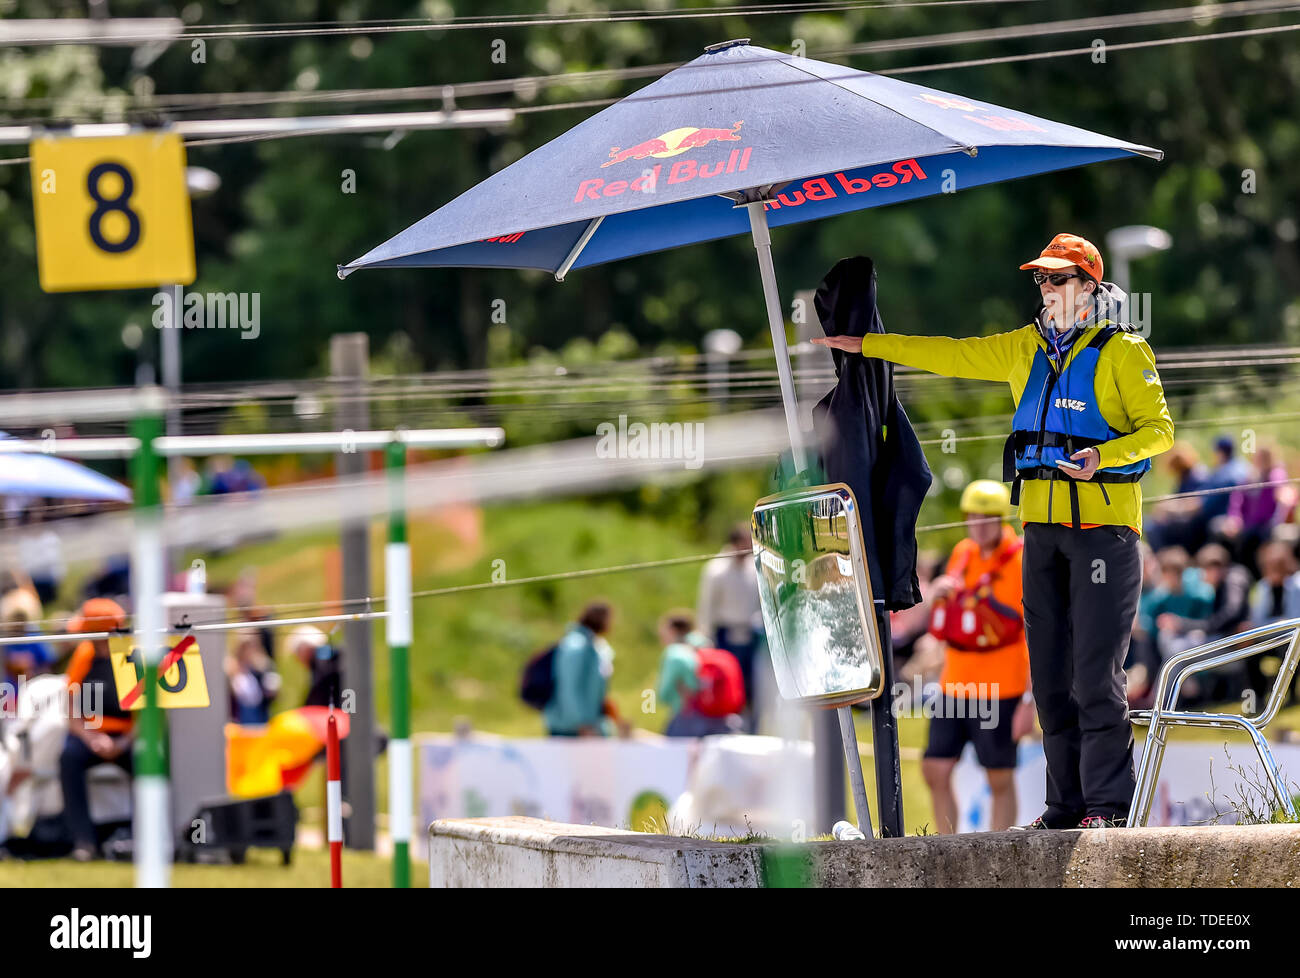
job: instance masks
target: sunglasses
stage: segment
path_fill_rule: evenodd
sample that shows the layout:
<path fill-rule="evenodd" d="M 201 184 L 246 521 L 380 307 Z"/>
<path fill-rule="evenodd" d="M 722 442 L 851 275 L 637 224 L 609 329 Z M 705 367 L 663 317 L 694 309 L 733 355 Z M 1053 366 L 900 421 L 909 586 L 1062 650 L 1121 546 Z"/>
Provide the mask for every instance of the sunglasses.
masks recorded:
<path fill-rule="evenodd" d="M 1061 286 L 1070 280 L 1083 277 L 1078 273 L 1055 272 L 1049 273 L 1038 270 L 1036 270 L 1031 274 L 1035 285 L 1040 286 L 1047 282 L 1054 286 Z"/>

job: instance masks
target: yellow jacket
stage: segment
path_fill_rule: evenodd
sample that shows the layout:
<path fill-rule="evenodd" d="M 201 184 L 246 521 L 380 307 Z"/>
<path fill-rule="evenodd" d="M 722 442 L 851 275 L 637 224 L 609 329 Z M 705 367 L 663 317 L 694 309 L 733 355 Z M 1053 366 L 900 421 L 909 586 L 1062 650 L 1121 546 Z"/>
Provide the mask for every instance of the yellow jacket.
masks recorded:
<path fill-rule="evenodd" d="M 1144 339 L 1127 331 L 1112 338 L 1100 351 L 1095 374 L 1096 405 L 1105 419 L 1114 429 L 1131 433 L 1097 445 L 1100 455 L 1099 468 L 1128 464 L 1163 453 L 1173 445 L 1174 429 L 1152 351 Z M 984 337 L 958 338 L 869 333 L 863 337 L 862 354 L 945 376 L 1007 382 L 1017 406 L 1024 391 L 1036 352 L 1048 346 L 1033 322 L 1021 328 Z M 1128 525 L 1142 533 L 1142 495 L 1139 482 L 1108 483 L 1106 487 L 1107 503 L 1098 482 L 1077 480 L 1081 523 Z M 1022 482 L 1019 517 L 1024 522 L 1071 522 L 1068 490 L 1053 501 L 1052 494 L 1063 488 L 1050 480 L 1032 479 Z M 1067 366 L 1105 322 L 1081 330 L 1065 360 Z"/>

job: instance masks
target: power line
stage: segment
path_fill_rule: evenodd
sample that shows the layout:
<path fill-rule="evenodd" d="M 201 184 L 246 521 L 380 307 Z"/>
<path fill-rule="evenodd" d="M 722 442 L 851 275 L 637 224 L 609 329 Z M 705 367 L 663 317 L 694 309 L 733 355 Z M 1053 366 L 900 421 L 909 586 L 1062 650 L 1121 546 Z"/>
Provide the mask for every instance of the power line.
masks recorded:
<path fill-rule="evenodd" d="M 887 76 L 965 67 L 983 66 L 1091 54 L 1095 49 L 1090 47 L 1059 50 L 882 70 L 874 73 Z M 1300 23 L 1274 27 L 1251 29 L 1113 44 L 1107 46 L 1108 51 L 1130 50 L 1239 37 L 1260 36 L 1300 30 Z M 601 107 L 619 102 L 660 101 L 686 97 L 697 97 L 702 92 L 693 92 L 650 96 L 631 95 L 620 98 L 611 98 L 517 107 L 509 110 L 518 115 Z M 187 141 L 184 145 L 198 148 L 231 143 L 255 142 L 304 135 L 323 135 L 336 134 L 337 130 L 300 129 L 292 132 L 268 133 Z M 768 83 L 757 86 L 745 86 L 745 91 L 757 88 L 777 88 L 835 80 L 819 77 Z M 30 163 L 29 157 L 0 158 L 0 166 Z M 721 94 L 738 89 L 713 89 L 707 93 Z M 402 129 L 401 125 L 394 125 L 393 129 Z"/>
<path fill-rule="evenodd" d="M 659 64 L 460 83 L 406 87 L 309 91 L 201 93 L 130 96 L 126 94 L 86 93 L 81 102 L 95 100 L 116 104 L 127 98 L 142 104 L 139 108 L 191 111 L 207 108 L 271 104 L 298 104 L 341 101 L 351 104 L 373 101 L 456 99 L 493 94 L 515 94 L 561 84 L 571 86 L 654 77 L 687 65 L 686 61 Z M 811 53 L 807 56 L 830 57 L 902 51 L 1024 37 L 1183 23 L 1213 17 L 1257 16 L 1300 9 L 1298 0 L 1239 0 L 1187 8 L 1174 8 L 1110 16 L 1043 22 L 992 29 L 942 33 L 868 42 L 846 48 Z M 26 100 L 6 100 L 11 104 L 33 107 L 43 105 L 56 106 L 78 101 L 77 95 Z M 708 70 L 716 65 L 695 65 L 693 70 Z"/>
<path fill-rule="evenodd" d="M 297 27 L 273 23 L 261 28 L 241 25 L 197 25 L 178 34 L 146 33 L 134 35 L 125 34 L 112 38 L 116 43 L 209 40 L 223 39 L 310 38 L 380 34 L 424 33 L 490 29 L 529 28 L 547 26 L 567 26 L 598 23 L 635 23 L 714 19 L 739 16 L 796 16 L 808 13 L 829 13 L 877 9 L 988 5 L 1027 2 L 1032 0 L 874 0 L 870 2 L 816 2 L 801 4 L 786 3 L 748 7 L 625 13 L 618 11 L 562 16 L 547 15 L 469 20 L 456 18 L 443 21 L 395 22 L 372 21 L 365 24 Z M 40 38 L 41 45 L 93 44 L 101 39 L 92 34 Z"/>

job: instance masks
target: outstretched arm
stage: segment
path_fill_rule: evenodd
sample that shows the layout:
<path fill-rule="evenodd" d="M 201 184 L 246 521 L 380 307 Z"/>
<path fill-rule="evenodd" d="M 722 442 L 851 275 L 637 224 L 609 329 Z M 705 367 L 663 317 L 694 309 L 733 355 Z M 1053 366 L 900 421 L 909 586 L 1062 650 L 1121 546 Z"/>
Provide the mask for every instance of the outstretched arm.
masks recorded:
<path fill-rule="evenodd" d="M 921 336 L 887 333 L 870 333 L 862 337 L 842 336 L 813 338 L 815 344 L 886 360 L 944 376 L 1007 382 L 1012 365 L 1018 360 L 1019 343 L 1015 331 L 994 334 L 990 336 L 961 338 Z"/>

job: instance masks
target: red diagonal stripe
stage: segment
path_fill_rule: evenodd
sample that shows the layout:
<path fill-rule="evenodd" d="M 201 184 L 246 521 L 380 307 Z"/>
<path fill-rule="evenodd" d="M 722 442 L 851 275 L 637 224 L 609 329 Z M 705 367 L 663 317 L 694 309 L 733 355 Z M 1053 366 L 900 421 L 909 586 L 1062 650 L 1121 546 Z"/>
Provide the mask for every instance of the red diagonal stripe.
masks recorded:
<path fill-rule="evenodd" d="M 196 641 L 193 635 L 186 635 L 164 658 L 159 666 L 158 675 L 162 676 L 171 668 Z M 130 709 L 131 705 L 144 693 L 144 680 L 140 679 L 131 691 L 120 702 L 121 709 Z"/>

